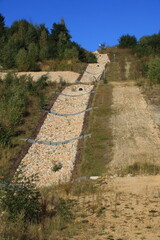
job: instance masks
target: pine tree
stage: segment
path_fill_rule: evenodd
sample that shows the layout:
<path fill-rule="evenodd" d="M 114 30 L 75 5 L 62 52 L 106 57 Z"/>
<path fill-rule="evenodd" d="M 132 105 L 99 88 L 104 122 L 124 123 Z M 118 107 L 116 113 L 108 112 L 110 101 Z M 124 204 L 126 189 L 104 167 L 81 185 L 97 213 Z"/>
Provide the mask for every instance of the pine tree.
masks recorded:
<path fill-rule="evenodd" d="M 47 43 L 48 37 L 47 33 L 45 29 L 43 29 L 40 36 L 39 42 L 40 48 L 43 48 L 47 46 Z"/>
<path fill-rule="evenodd" d="M 0 16 L 0 38 L 5 35 L 5 19 L 1 13 Z"/>
<path fill-rule="evenodd" d="M 28 56 L 30 67 L 28 68 L 32 71 L 36 71 L 40 69 L 39 68 L 37 64 L 37 62 L 39 59 L 39 51 L 38 47 L 35 43 L 31 43 L 28 48 Z"/>
<path fill-rule="evenodd" d="M 18 69 L 18 71 L 27 71 L 29 68 L 29 61 L 27 51 L 23 48 L 21 49 L 20 49 L 16 57 L 16 65 Z"/>

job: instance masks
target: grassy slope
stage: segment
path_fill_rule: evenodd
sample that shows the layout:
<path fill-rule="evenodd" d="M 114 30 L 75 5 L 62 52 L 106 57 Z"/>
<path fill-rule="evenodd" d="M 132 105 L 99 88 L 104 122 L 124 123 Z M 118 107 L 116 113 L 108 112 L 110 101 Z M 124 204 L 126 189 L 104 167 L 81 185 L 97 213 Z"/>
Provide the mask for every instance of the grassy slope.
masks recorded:
<path fill-rule="evenodd" d="M 110 84 L 104 84 L 103 82 L 99 82 L 97 86 L 96 91 L 92 105 L 98 107 L 98 109 L 93 110 L 89 117 L 89 126 L 87 132 L 92 133 L 92 137 L 88 139 L 85 140 L 84 145 L 84 152 L 82 162 L 79 171 L 79 175 L 83 176 L 85 175 L 89 176 L 94 175 L 100 175 L 106 171 L 106 164 L 110 161 L 111 157 L 112 136 L 111 131 L 109 124 L 109 118 L 112 113 L 111 114 L 112 94 L 112 88 Z"/>
<path fill-rule="evenodd" d="M 27 110 L 29 114 L 23 118 L 22 124 L 18 126 L 17 125 L 15 137 L 14 135 L 12 138 L 12 144 L 11 146 L 7 146 L 5 147 L 0 145 L 0 175 L 2 179 L 8 177 L 8 170 L 9 170 L 11 166 L 13 166 L 16 159 L 12 160 L 14 157 L 21 149 L 25 144 L 25 142 L 19 140 L 22 138 L 30 138 L 39 120 L 42 116 L 44 112 L 41 112 L 41 108 L 37 99 L 37 96 L 31 96 L 29 102 L 28 110 Z M 51 102 L 53 95 L 52 91 L 55 91 L 61 85 L 56 84 L 52 84 L 50 85 L 45 87 L 43 91 L 45 98 L 45 102 L 46 106 Z"/>

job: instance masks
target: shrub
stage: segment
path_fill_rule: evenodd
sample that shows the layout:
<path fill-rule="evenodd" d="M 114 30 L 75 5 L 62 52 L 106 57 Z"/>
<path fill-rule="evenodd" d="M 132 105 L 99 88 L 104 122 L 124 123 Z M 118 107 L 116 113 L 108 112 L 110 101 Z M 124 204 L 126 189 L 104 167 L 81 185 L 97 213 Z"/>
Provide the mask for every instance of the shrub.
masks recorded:
<path fill-rule="evenodd" d="M 66 81 L 63 79 L 64 78 L 60 76 L 59 79 L 60 77 L 60 84 L 61 86 L 65 86 L 66 85 Z"/>
<path fill-rule="evenodd" d="M 53 171 L 55 172 L 59 171 L 62 167 L 62 164 L 60 163 L 55 163 L 53 167 Z"/>
<path fill-rule="evenodd" d="M 36 88 L 39 90 L 39 89 L 43 89 L 47 84 L 46 80 L 48 79 L 48 75 L 46 74 L 44 75 L 43 75 L 37 80 L 36 84 Z"/>
<path fill-rule="evenodd" d="M 160 84 L 160 58 L 156 58 L 154 59 L 153 59 L 149 62 L 148 67 L 148 78 L 151 84 L 157 83 Z"/>
<path fill-rule="evenodd" d="M 26 178 L 24 183 L 19 179 L 18 176 L 13 184 L 9 183 L 6 183 L 3 190 L 3 194 L 0 196 L 1 204 L 2 209 L 7 211 L 9 214 L 9 218 L 14 219 L 20 214 L 23 213 L 23 220 L 26 221 L 37 221 L 40 219 L 41 207 L 39 199 L 40 201 L 40 193 L 35 189 L 35 185 L 33 183 L 33 179 Z"/>
<path fill-rule="evenodd" d="M 11 138 L 12 134 L 12 132 L 10 128 L 8 129 L 7 129 L 3 126 L 2 125 L 0 122 L 0 143 L 4 146 L 11 144 L 10 143 Z"/>
<path fill-rule="evenodd" d="M 150 175 L 155 175 L 160 173 L 160 166 L 149 163 L 145 163 L 135 162 L 134 164 L 130 165 L 123 170 L 122 171 L 122 175 L 130 174 L 137 175 L 145 174 Z"/>
<path fill-rule="evenodd" d="M 45 97 L 43 93 L 42 92 L 38 92 L 38 103 L 40 108 L 43 108 L 45 104 Z"/>

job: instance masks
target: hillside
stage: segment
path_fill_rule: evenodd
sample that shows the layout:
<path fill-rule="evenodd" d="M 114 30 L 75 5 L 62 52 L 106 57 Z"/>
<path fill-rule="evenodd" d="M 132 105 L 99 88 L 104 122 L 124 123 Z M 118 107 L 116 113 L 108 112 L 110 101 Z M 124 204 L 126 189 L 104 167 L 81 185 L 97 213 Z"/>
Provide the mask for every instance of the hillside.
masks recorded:
<path fill-rule="evenodd" d="M 71 182 L 62 183 L 57 186 L 51 186 L 40 190 L 41 194 L 41 200 L 43 210 L 41 220 L 35 223 L 27 223 L 20 220 L 23 219 L 23 215 L 19 215 L 15 222 L 8 224 L 7 216 L 3 212 L 1 224 L 1 231 L 3 235 L 3 239 L 21 239 L 36 239 L 65 240 L 69 239 L 78 240 L 84 239 L 103 240 L 160 240 L 160 234 L 160 143 L 160 121 L 158 120 L 160 103 L 158 95 L 159 91 L 159 86 L 155 85 L 151 88 L 146 79 L 142 78 L 141 74 L 136 66 L 140 63 L 140 59 L 133 55 L 130 50 L 114 48 L 106 49 L 111 62 L 108 66 L 102 81 L 95 83 L 95 94 L 91 105 L 98 107 L 85 120 L 84 124 L 86 133 L 92 133 L 92 138 L 87 138 L 78 145 L 79 155 L 77 159 L 76 169 Z M 82 77 L 86 83 L 82 86 L 91 87 L 89 83 L 93 84 L 89 71 L 86 79 L 87 70 Z M 95 65 L 91 72 L 98 75 L 99 66 Z M 69 91 L 77 92 L 72 86 L 68 86 Z M 96 176 L 100 176 L 95 180 L 89 179 L 90 176 Z M 68 107 L 64 106 L 63 113 Z M 78 131 L 78 126 L 73 130 Z"/>

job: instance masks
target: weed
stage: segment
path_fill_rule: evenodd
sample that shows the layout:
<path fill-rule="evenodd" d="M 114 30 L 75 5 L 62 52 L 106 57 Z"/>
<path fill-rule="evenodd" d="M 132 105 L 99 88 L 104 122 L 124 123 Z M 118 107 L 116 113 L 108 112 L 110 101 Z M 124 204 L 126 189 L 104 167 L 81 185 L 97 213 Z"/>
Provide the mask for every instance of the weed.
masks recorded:
<path fill-rule="evenodd" d="M 77 196 L 89 194 L 93 194 L 97 192 L 97 188 L 94 183 L 90 180 L 86 180 L 88 181 L 78 182 L 74 182 L 73 186 L 72 184 L 71 192 L 72 194 Z"/>
<path fill-rule="evenodd" d="M 60 80 L 59 81 L 61 86 L 66 86 L 67 83 L 66 82 L 63 78 L 63 77 L 60 76 L 59 78 Z"/>
<path fill-rule="evenodd" d="M 52 169 L 55 173 L 56 172 L 59 171 L 62 167 L 62 165 L 59 161 L 59 163 L 55 163 Z"/>
<path fill-rule="evenodd" d="M 130 174 L 135 175 L 147 174 L 150 175 L 156 175 L 160 173 L 160 166 L 148 163 L 142 163 L 136 162 L 132 165 L 130 165 L 126 167 L 126 168 L 122 170 L 121 174 L 124 175 Z"/>

